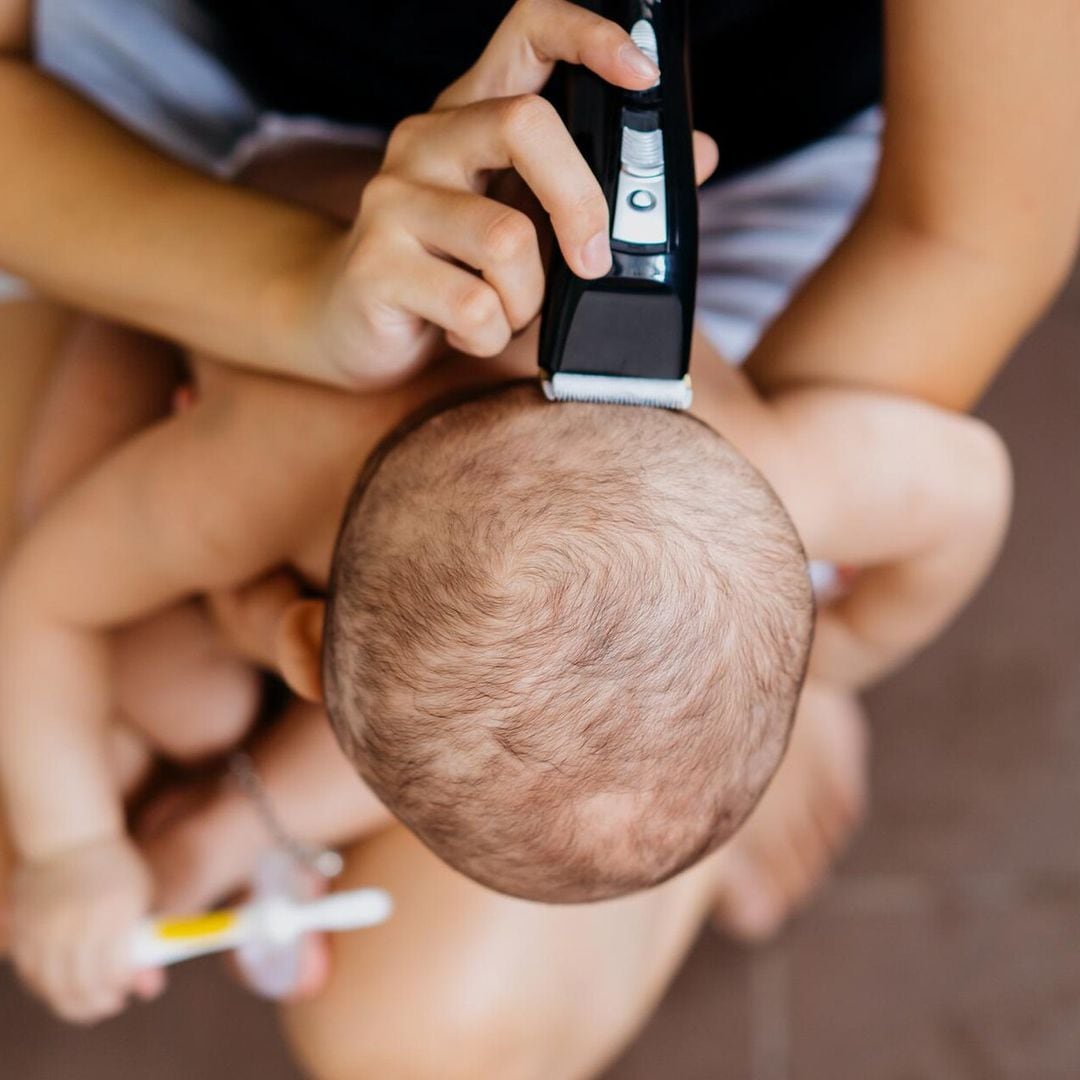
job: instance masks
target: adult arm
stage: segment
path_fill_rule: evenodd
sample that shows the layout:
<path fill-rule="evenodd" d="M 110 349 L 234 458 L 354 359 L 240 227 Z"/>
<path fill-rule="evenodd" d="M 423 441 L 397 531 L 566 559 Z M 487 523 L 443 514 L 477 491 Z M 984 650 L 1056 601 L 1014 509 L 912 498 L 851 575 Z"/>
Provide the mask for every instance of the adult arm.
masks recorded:
<path fill-rule="evenodd" d="M 558 59 L 583 64 L 617 84 L 637 90 L 650 84 L 656 72 L 623 29 L 565 0 L 519 0 L 479 62 L 439 100 L 439 117 L 413 118 L 397 128 L 388 151 L 399 171 L 422 161 L 424 183 L 457 204 L 457 214 L 434 213 L 417 191 L 409 201 L 410 216 L 389 212 L 401 184 L 393 177 L 380 185 L 383 203 L 363 207 L 355 230 L 295 205 L 215 181 L 162 156 L 33 67 L 27 57 L 26 2 L 0 1 L 0 265 L 73 305 L 149 330 L 215 356 L 358 388 L 403 378 L 438 349 L 439 330 L 483 356 L 502 350 L 497 340 L 538 308 L 543 285 L 533 230 L 495 201 L 478 197 L 491 170 L 516 169 L 538 195 L 571 266 L 589 278 L 607 270 L 606 206 L 598 185 L 552 108 L 537 95 Z M 419 236 L 454 258 L 424 262 Z M 456 270 L 457 259 L 480 273 Z"/>
<path fill-rule="evenodd" d="M 288 354 L 285 345 L 296 341 L 290 313 L 274 302 L 281 282 L 319 254 L 340 233 L 340 227 L 309 211 L 214 181 L 163 156 L 32 66 L 28 54 L 27 3 L 0 0 L 0 229 L 0 265 L 73 305 L 149 329 L 166 337 L 228 357 L 284 371 L 301 371 L 309 358 Z"/>
<path fill-rule="evenodd" d="M 977 400 L 1017 341 L 1060 287 L 1073 259 L 1080 220 L 1080 6 L 1072 0 L 1042 0 L 1030 5 L 1004 0 L 889 0 L 886 5 L 886 125 L 882 165 L 872 194 L 855 227 L 767 333 L 748 363 L 751 376 L 763 389 L 827 380 L 907 393 L 953 409 L 967 409 Z"/>

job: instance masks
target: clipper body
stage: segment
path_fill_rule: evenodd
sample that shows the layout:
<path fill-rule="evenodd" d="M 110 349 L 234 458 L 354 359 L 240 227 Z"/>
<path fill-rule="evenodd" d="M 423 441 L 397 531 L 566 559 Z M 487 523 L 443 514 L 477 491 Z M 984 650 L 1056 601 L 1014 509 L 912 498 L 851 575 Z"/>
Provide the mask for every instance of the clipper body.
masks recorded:
<path fill-rule="evenodd" d="M 696 287 L 698 229 L 687 55 L 687 0 L 590 0 L 582 4 L 627 28 L 638 47 L 657 61 L 661 74 L 657 85 L 638 93 L 611 86 L 581 66 L 567 71 L 566 121 L 571 134 L 600 183 L 609 204 L 613 267 L 604 278 L 589 281 L 575 276 L 556 248 L 549 270 L 540 337 L 540 367 L 546 395 L 553 400 L 589 400 L 687 409 L 690 403 L 689 364 Z"/>

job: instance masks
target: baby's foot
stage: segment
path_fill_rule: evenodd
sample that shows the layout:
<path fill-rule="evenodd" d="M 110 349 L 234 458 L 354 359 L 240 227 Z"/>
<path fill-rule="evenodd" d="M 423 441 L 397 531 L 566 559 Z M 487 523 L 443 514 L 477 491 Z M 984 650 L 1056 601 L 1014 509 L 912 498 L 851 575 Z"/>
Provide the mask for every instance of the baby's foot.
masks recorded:
<path fill-rule="evenodd" d="M 868 733 L 862 709 L 855 694 L 810 682 L 804 688 L 786 756 L 762 799 L 745 824 L 715 857 L 715 900 L 714 919 L 719 928 L 742 940 L 761 941 L 775 934 L 786 920 L 814 893 L 853 834 L 863 814 L 866 798 Z"/>

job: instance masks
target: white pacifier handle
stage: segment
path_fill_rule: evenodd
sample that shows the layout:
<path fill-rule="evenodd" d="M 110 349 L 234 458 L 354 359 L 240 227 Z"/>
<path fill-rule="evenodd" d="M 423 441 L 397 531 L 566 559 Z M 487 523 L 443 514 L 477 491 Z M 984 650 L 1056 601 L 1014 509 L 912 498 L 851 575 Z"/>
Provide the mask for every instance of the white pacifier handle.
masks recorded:
<path fill-rule="evenodd" d="M 136 930 L 131 947 L 132 964 L 139 969 L 175 964 L 195 957 L 237 948 L 250 943 L 262 942 L 284 944 L 295 940 L 305 933 L 321 931 L 338 932 L 379 925 L 389 917 L 393 907 L 390 895 L 382 889 L 366 888 L 330 894 L 308 903 L 298 903 L 282 898 L 262 901 L 240 907 L 188 918 L 147 920 Z"/>

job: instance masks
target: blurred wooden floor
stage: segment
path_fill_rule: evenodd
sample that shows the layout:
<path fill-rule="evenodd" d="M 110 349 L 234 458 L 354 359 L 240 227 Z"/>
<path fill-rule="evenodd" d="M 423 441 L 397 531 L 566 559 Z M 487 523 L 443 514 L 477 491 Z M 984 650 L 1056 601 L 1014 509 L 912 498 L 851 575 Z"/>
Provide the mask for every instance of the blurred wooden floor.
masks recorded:
<path fill-rule="evenodd" d="M 873 806 L 869 825 L 828 890 L 777 944 L 758 952 L 735 949 L 706 934 L 649 1027 L 604 1080 L 1073 1080 L 1080 1075 L 1080 529 L 1080 278 L 1019 351 L 980 411 L 1004 433 L 1013 452 L 1017 477 L 1016 520 L 1003 558 L 990 584 L 944 640 L 870 699 L 875 734 Z M 296 1080 L 267 1008 L 233 988 L 211 963 L 179 971 L 165 1003 L 137 1008 L 118 1021 L 87 1033 L 55 1025 L 0 974 L 0 1077 L 15 1080 Z"/>

